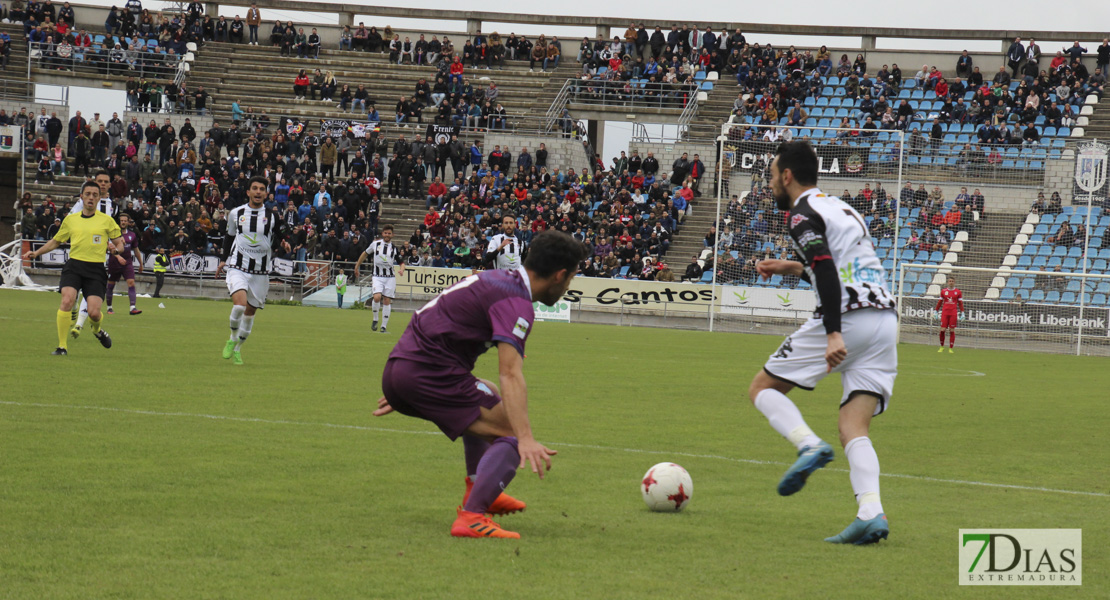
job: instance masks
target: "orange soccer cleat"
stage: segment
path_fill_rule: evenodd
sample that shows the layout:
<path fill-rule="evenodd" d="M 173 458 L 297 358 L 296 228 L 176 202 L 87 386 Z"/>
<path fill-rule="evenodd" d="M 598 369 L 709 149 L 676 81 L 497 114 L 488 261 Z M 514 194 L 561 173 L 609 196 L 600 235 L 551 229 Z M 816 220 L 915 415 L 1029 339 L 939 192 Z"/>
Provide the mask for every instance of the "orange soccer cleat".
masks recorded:
<path fill-rule="evenodd" d="M 457 517 L 451 528 L 451 535 L 455 537 L 499 538 L 520 539 L 520 534 L 505 530 L 486 515 L 463 510 L 462 507 L 457 507 Z"/>
<path fill-rule="evenodd" d="M 505 515 L 524 511 L 527 504 L 502 492 L 491 505 L 487 509 L 487 514 L 500 515 Z M 473 487 L 473 482 L 470 477 L 466 477 L 466 491 L 461 505 L 465 506 Z"/>

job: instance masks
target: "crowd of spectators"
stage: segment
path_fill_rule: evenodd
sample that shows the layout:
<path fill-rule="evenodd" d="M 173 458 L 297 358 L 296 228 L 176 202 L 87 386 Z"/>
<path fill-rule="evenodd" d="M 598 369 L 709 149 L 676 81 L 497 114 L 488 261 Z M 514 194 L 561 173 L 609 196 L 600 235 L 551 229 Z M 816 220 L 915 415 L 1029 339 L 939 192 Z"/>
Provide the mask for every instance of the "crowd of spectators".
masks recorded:
<path fill-rule="evenodd" d="M 409 264 L 479 267 L 486 240 L 507 213 L 517 217 L 522 242 L 548 227 L 565 231 L 590 245 L 590 259 L 582 264 L 584 274 L 643 278 L 672 277 L 664 262 L 671 241 L 696 198 L 698 184 L 705 167 L 697 156 L 677 159 L 665 172 L 653 154 L 621 153 L 607 169 L 598 157 L 580 170 L 549 165 L 547 147 L 523 148 L 515 156 L 509 148 L 484 149 L 479 140 L 466 147 L 457 137 L 439 146 L 426 137 L 385 139 L 378 131 L 367 131 L 362 139 L 348 135 L 332 138 L 309 129 L 292 136 L 261 125 L 252 132 L 215 122 L 209 130 L 198 132 L 187 119 L 179 130 L 169 120 L 125 123 L 115 115 L 105 123 L 77 112 L 70 121 L 70 140 L 61 140 L 61 121 L 54 115 L 31 115 L 21 108 L 12 120 L 26 125 L 33 141 L 27 157 L 45 164 L 43 183 L 56 173 L 93 176 L 101 169 L 111 177 L 110 197 L 138 223 L 141 248 L 206 254 L 217 253 L 228 210 L 245 202 L 246 179 L 260 174 L 272 182 L 267 205 L 291 248 L 287 256 L 303 272 L 305 259 L 354 260 L 376 235 L 383 221 L 382 198 L 386 195 L 425 199 L 428 214 L 402 250 Z M 66 214 L 74 199 L 48 197 L 36 206 L 29 194 L 21 201 L 22 229 L 27 238 L 47 239 L 56 217 Z"/>
<path fill-rule="evenodd" d="M 888 193 L 881 182 L 867 182 L 854 194 L 846 188 L 837 196 L 862 215 L 872 239 L 883 248 L 898 248 L 916 251 L 948 251 L 957 232 L 974 230 L 979 219 L 986 218 L 986 200 L 980 189 L 962 186 L 954 198 L 948 200 L 938 184 L 929 191 L 923 183 L 907 181 L 897 194 Z M 754 265 L 763 259 L 776 258 L 795 260 L 795 251 L 786 227 L 790 214 L 777 208 L 769 182 L 761 176 L 756 176 L 749 191 L 742 196 L 733 195 L 717 222 L 711 226 L 703 241 L 710 254 L 700 258 L 703 263 L 708 262 L 707 269 L 712 267 L 712 254 L 716 254 L 717 271 L 714 275 L 718 283 L 751 285 L 759 283 Z M 792 286 L 799 282 L 796 278 L 784 279 L 783 285 Z M 895 239 L 896 224 L 899 234 Z"/>
<path fill-rule="evenodd" d="M 22 23 L 32 58 L 38 58 L 41 68 L 72 70 L 78 65 L 88 65 L 105 74 L 139 71 L 150 77 L 167 77 L 173 74 L 180 56 L 185 54 L 189 43 L 201 44 L 205 38 L 205 29 L 211 25 L 210 18 L 203 15 L 203 4 L 193 2 L 183 14 L 157 13 L 144 8 L 139 0 L 129 0 L 124 8 L 112 7 L 104 24 L 104 33 L 77 27 L 73 8 L 66 1 L 60 8 L 51 2 L 13 0 L 7 17 L 13 22 Z M 3 51 L 5 58 L 10 52 L 10 40 L 6 40 Z"/>
<path fill-rule="evenodd" d="M 911 77 L 905 77 L 897 64 L 870 71 L 863 54 L 852 61 L 844 53 L 834 68 L 831 53 L 823 45 L 816 53 L 746 44 L 742 35 L 730 38 L 725 70 L 736 77 L 740 90 L 732 113 L 750 123 L 802 127 L 819 125 L 812 113 L 817 99 L 833 95 L 849 109 L 827 124 L 850 129 L 837 137 L 871 137 L 884 130 L 917 131 L 910 138 L 911 152 L 935 151 L 955 124 L 970 124 L 975 143 L 987 145 L 1039 144 L 1046 128 L 1072 127 L 1088 94 L 1102 95 L 1106 82 L 1106 60 L 1110 60 L 1110 40 L 1097 47 L 1097 64 L 1092 75 L 1082 60 L 1086 50 L 1077 42 L 1061 51 L 1050 61 L 1044 61 L 1034 39 L 1026 47 L 1018 37 L 1008 52 L 1013 75 L 1004 66 L 987 79 L 966 50 L 960 54 L 953 74 L 947 76 L 936 66 L 924 65 Z"/>

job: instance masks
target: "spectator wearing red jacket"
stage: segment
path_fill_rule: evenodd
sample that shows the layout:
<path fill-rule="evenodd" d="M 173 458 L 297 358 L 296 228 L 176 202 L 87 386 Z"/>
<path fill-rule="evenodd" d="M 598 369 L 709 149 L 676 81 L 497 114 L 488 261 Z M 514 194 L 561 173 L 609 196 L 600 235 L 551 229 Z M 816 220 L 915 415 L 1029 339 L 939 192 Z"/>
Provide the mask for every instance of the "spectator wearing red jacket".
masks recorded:
<path fill-rule="evenodd" d="M 441 207 L 446 197 L 447 191 L 446 186 L 442 183 L 441 178 L 437 176 L 429 186 L 426 201 L 426 209 L 430 209 L 434 205 L 437 209 Z"/>
<path fill-rule="evenodd" d="M 461 60 L 460 56 L 456 55 L 450 66 L 449 77 L 449 83 L 454 84 L 461 84 L 463 79 L 464 65 Z"/>
<path fill-rule="evenodd" d="M 302 69 L 295 79 L 293 88 L 296 99 L 304 99 L 311 83 L 306 70 Z"/>

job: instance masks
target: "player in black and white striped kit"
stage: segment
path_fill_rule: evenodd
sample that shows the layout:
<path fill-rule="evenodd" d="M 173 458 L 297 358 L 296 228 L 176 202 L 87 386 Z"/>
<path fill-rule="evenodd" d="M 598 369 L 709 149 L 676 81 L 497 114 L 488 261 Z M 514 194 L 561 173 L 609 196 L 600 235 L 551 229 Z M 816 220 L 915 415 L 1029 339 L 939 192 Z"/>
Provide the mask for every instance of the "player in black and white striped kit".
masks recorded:
<path fill-rule="evenodd" d="M 495 269 L 513 270 L 521 268 L 522 262 L 526 249 L 523 242 L 518 239 L 515 234 L 517 225 L 515 217 L 508 214 L 502 217 L 501 226 L 501 233 L 495 234 L 489 238 L 489 245 L 486 252 L 483 256 L 484 262 L 492 264 Z"/>
<path fill-rule="evenodd" d="M 864 219 L 846 203 L 817 189 L 819 158 L 807 141 L 780 144 L 771 167 L 772 187 L 778 209 L 789 212 L 788 230 L 800 260 L 763 260 L 755 265 L 761 277 L 792 274 L 811 282 L 818 296 L 817 313 L 786 339 L 755 376 L 748 391 L 752 402 L 776 430 L 797 447 L 797 459 L 779 483 L 779 495 L 791 495 L 802 488 L 812 473 L 833 459 L 833 449 L 809 428 L 795 404 L 785 395 L 797 386 L 810 391 L 829 373 L 840 373 L 842 387 L 838 423 L 839 436 L 849 467 L 849 479 L 858 504 L 857 518 L 839 534 L 825 539 L 833 543 L 871 544 L 889 536 L 889 524 L 880 499 L 880 464 L 868 433 L 873 418 L 888 407 L 897 373 L 897 322 L 894 299 L 887 287 L 887 276 L 877 256 Z"/>
<path fill-rule="evenodd" d="M 391 310 L 391 304 L 395 294 L 397 276 L 403 275 L 404 265 L 399 251 L 392 245 L 393 225 L 385 225 L 382 229 L 382 237 L 372 242 L 356 262 L 355 269 L 356 282 L 360 276 L 360 266 L 369 256 L 373 270 L 372 281 L 372 305 L 373 315 L 372 330 L 378 330 L 378 314 L 381 309 L 381 333 L 387 333 L 387 326 Z"/>
<path fill-rule="evenodd" d="M 234 364 L 242 365 L 241 347 L 253 329 L 254 316 L 257 309 L 263 308 L 268 292 L 273 249 L 280 245 L 288 251 L 288 244 L 281 239 L 277 229 L 280 224 L 277 219 L 268 214 L 264 204 L 268 194 L 269 181 L 265 178 L 256 176 L 249 180 L 247 195 L 248 203 L 231 210 L 227 218 L 227 229 L 217 275 L 227 267 L 226 283 L 233 303 L 229 324 L 231 331 L 230 339 L 226 342 L 222 355 L 224 359 L 234 358 Z"/>
<path fill-rule="evenodd" d="M 97 204 L 96 210 L 109 216 L 119 223 L 119 208 L 110 197 L 110 184 L 111 180 L 109 174 L 103 170 L 99 170 L 94 174 L 93 179 L 100 189 L 100 199 Z M 73 339 L 78 338 L 88 317 L 88 308 L 87 301 L 82 295 L 79 307 L 75 303 L 75 323 L 71 330 L 70 334 Z M 70 215 L 81 213 L 84 208 L 79 196 L 70 211 Z"/>

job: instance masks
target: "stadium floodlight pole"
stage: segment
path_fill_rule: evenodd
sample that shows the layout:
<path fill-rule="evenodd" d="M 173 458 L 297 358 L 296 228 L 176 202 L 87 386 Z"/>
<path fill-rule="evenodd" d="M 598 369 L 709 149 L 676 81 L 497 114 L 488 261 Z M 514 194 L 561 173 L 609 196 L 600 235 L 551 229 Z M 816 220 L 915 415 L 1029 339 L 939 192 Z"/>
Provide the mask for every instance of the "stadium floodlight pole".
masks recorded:
<path fill-rule="evenodd" d="M 725 160 L 724 151 L 724 144 L 728 138 L 723 134 L 716 137 L 717 147 L 717 161 L 716 210 L 714 224 L 715 237 L 711 253 L 713 269 L 711 286 L 712 298 L 709 314 L 709 331 L 712 332 L 714 328 L 714 316 L 719 305 L 717 279 L 717 255 L 721 233 L 720 228 L 723 177 Z"/>
<path fill-rule="evenodd" d="M 895 196 L 895 205 L 897 208 L 895 212 L 894 240 L 895 240 L 894 246 L 895 250 L 893 260 L 893 269 L 897 270 L 899 265 L 901 250 L 897 245 L 899 240 L 902 204 L 901 206 L 900 196 Z M 894 193 L 900 195 L 903 181 L 903 173 L 905 158 L 905 130 L 900 132 L 898 160 L 898 171 L 896 187 Z M 907 215 L 909 214 L 909 210 L 907 206 Z"/>
<path fill-rule="evenodd" d="M 20 190 L 19 197 L 16 201 L 16 234 L 21 235 L 22 228 L 18 224 L 21 215 L 19 213 L 19 204 L 22 200 L 25 194 L 26 172 L 26 133 L 25 129 L 26 125 L 20 125 L 20 140 L 17 145 L 19 149 L 20 155 L 18 163 L 20 166 Z"/>
<path fill-rule="evenodd" d="M 902 291 L 904 275 L 904 271 L 899 268 L 899 262 L 901 250 L 898 246 L 900 238 L 900 227 L 902 207 L 900 197 L 902 185 L 905 151 L 905 129 L 899 132 L 898 174 L 896 186 L 894 190 L 894 204 L 896 208 L 894 212 L 894 248 L 892 269 L 898 273 L 897 296 L 897 312 L 900 322 L 902 317 Z M 900 342 L 901 327 L 896 327 L 896 345 Z"/>

